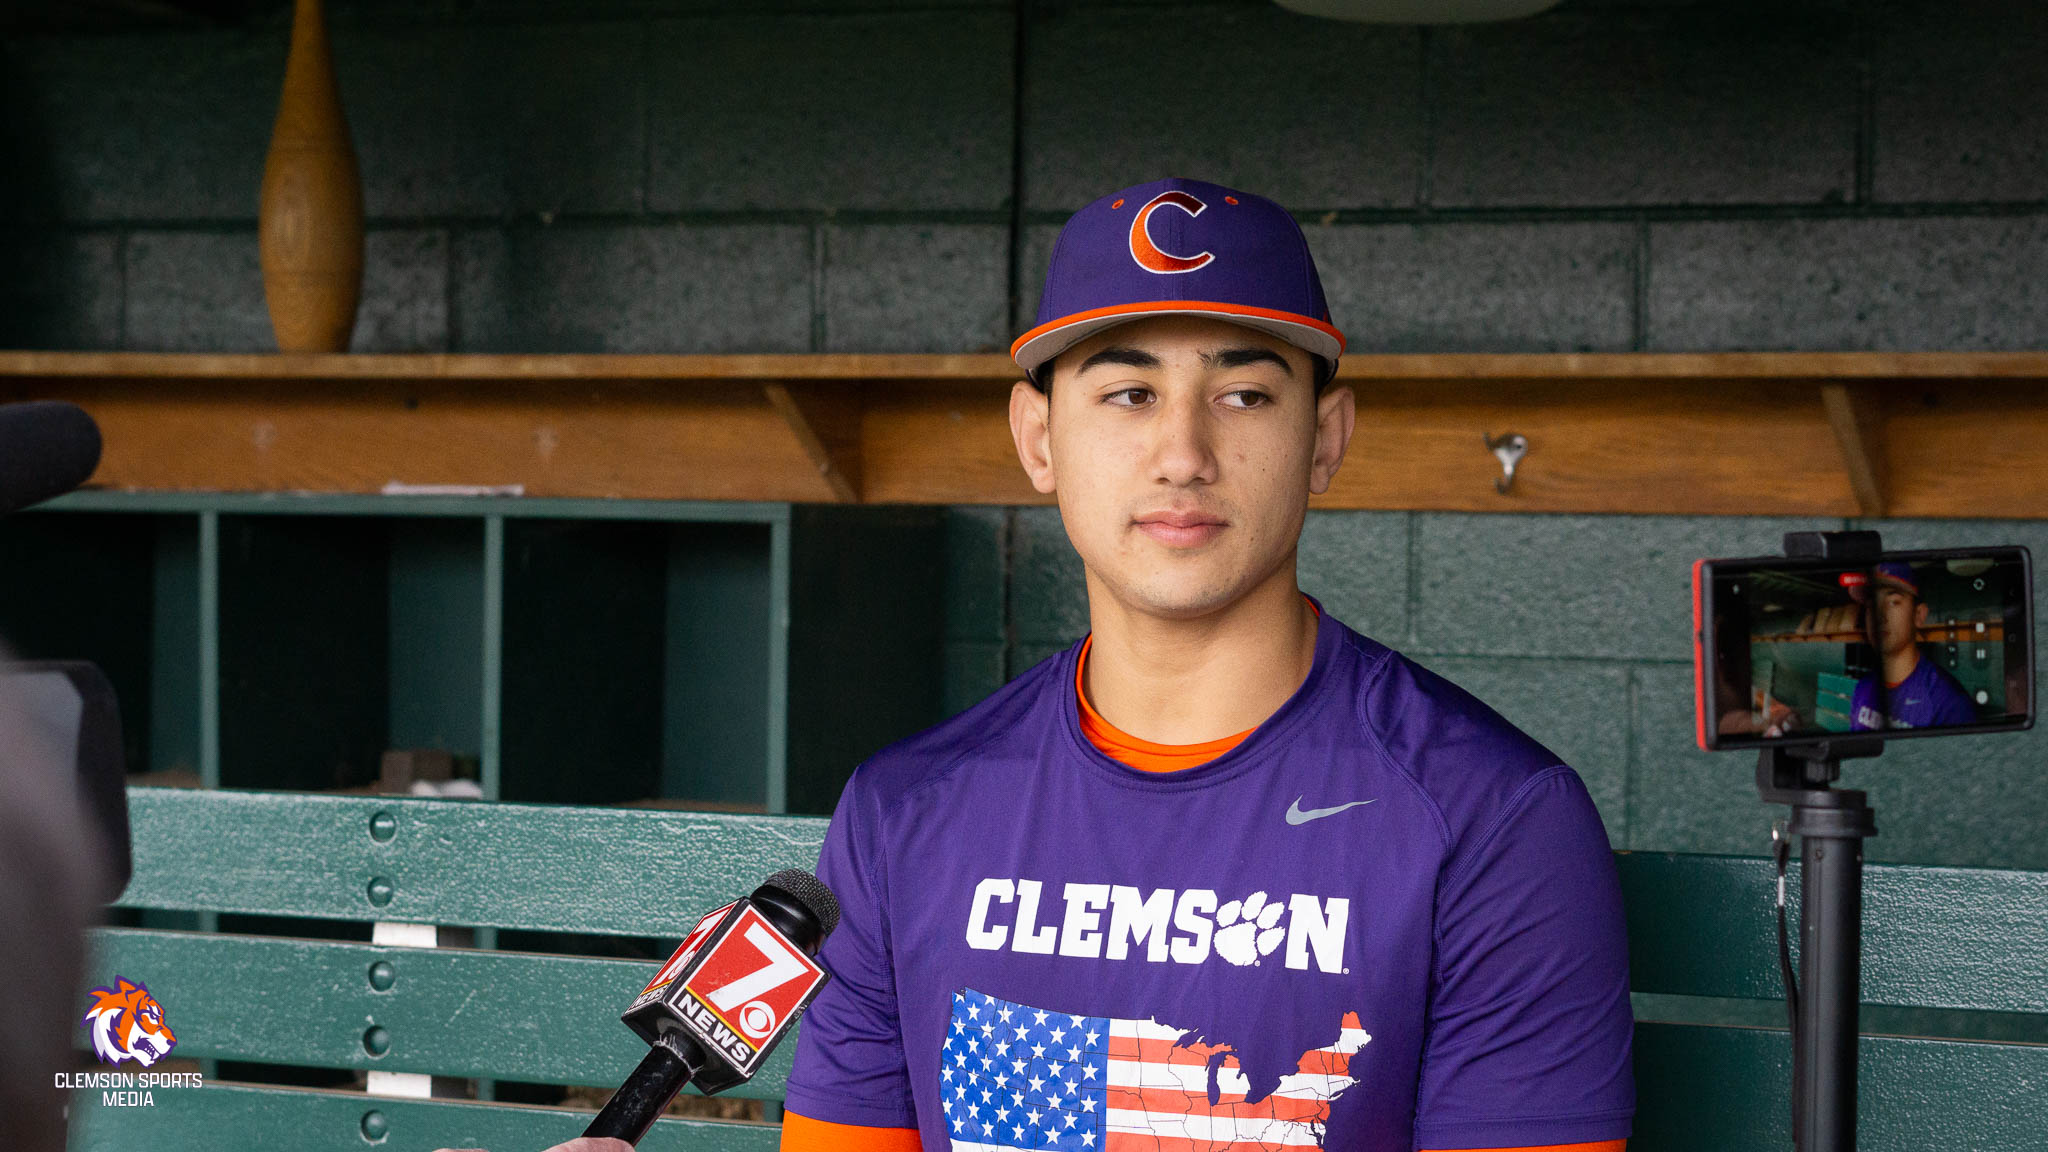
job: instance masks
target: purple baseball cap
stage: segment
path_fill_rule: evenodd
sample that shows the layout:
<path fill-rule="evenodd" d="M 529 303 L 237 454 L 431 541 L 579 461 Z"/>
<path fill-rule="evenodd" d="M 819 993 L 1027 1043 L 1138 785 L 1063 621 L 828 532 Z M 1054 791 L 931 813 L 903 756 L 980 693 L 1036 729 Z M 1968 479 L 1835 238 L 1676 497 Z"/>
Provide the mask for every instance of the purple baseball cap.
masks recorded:
<path fill-rule="evenodd" d="M 1102 198 L 1079 210 L 1062 229 L 1051 259 L 1034 326 L 1012 344 L 1012 357 L 1034 381 L 1039 368 L 1059 353 L 1104 328 L 1148 316 L 1173 314 L 1207 316 L 1269 332 L 1334 366 L 1345 346 L 1345 336 L 1332 324 L 1316 267 L 1297 222 L 1272 200 L 1205 182 L 1171 178 L 1129 188 Z"/>
<path fill-rule="evenodd" d="M 1872 577 L 1875 582 L 1890 584 L 1916 596 L 1920 594 L 1920 588 L 1911 568 L 1907 563 L 1895 561 L 1880 562 L 1872 570 Z"/>

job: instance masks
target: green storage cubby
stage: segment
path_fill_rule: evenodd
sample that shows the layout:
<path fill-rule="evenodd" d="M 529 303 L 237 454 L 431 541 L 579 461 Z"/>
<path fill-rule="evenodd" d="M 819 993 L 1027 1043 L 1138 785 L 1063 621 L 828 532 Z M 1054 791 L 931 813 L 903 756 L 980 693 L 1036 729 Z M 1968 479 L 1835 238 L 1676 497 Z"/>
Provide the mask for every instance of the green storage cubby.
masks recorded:
<path fill-rule="evenodd" d="M 399 496 L 85 493 L 0 521 L 0 629 L 26 657 L 92 659 L 107 671 L 121 697 L 130 772 L 187 772 L 205 786 L 298 790 L 358 788 L 374 784 L 385 749 L 442 749 L 476 765 L 486 797 L 551 803 L 660 803 L 754 811 L 827 813 L 859 758 L 941 718 L 944 516 L 943 509 Z"/>

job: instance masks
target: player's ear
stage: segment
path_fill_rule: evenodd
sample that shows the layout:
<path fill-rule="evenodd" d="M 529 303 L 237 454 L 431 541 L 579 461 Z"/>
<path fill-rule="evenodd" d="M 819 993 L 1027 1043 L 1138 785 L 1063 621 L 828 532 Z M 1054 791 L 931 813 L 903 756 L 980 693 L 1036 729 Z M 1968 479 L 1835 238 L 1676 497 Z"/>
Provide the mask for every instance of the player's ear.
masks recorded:
<path fill-rule="evenodd" d="M 1929 615 L 1929 606 L 1923 601 L 1916 604 L 1914 616 L 1916 629 L 1925 626 Z"/>
<path fill-rule="evenodd" d="M 1009 407 L 1009 421 L 1018 457 L 1035 490 L 1043 494 L 1052 494 L 1055 489 L 1055 472 L 1050 444 L 1050 397 L 1026 381 L 1018 381 L 1013 386 Z"/>
<path fill-rule="evenodd" d="M 1355 427 L 1355 397 L 1350 386 L 1332 384 L 1316 400 L 1315 448 L 1312 458 L 1309 488 L 1314 495 L 1326 492 L 1343 460 Z"/>

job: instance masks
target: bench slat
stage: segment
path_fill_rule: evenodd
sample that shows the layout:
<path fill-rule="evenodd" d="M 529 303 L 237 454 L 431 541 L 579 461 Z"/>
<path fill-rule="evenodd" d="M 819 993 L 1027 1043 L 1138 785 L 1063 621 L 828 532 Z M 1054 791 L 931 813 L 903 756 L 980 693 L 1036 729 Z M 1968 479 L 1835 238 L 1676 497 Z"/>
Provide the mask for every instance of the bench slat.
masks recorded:
<path fill-rule="evenodd" d="M 461 1102 L 378 1098 L 356 1093 L 215 1083 L 202 1088 L 154 1089 L 150 1107 L 104 1107 L 100 1090 L 74 1091 L 69 1148 L 78 1152 L 106 1149 L 147 1149 L 154 1152 L 358 1152 L 373 1148 L 420 1152 L 441 1148 L 482 1148 L 497 1152 L 532 1152 L 581 1134 L 591 1114 L 559 1109 Z M 642 1152 L 774 1152 L 779 1143 L 779 1125 L 673 1119 L 659 1120 L 637 1147 Z M 364 1138 L 364 1116 L 379 1112 L 387 1125 L 381 1143 Z"/>
<path fill-rule="evenodd" d="M 1987 1152 L 2040 1152 L 2048 1138 L 2048 1046 L 1866 1037 L 1859 1044 L 1858 1147 L 1861 1152 L 1911 1152 L 1966 1147 Z M 1784 1031 L 1639 1023 L 1635 1032 L 1635 1062 L 1639 1107 L 1629 1148 L 1652 1152 L 1762 1152 L 1790 1147 L 1790 1043 Z"/>
<path fill-rule="evenodd" d="M 655 936 L 681 937 L 701 914 L 757 886 L 769 873 L 785 867 L 815 868 L 825 819 L 382 797 L 136 787 L 128 790 L 134 849 L 134 879 L 120 901 L 123 906 Z M 374 905 L 369 894 L 373 877 L 390 882 L 389 902 Z M 382 814 L 391 820 L 389 840 L 374 838 L 372 820 Z"/>
<path fill-rule="evenodd" d="M 647 1051 L 617 1016 L 655 973 L 657 963 L 457 949 L 418 949 L 343 942 L 127 929 L 93 931 L 94 972 L 143 980 L 164 1009 L 181 1057 L 219 1058 L 320 1067 L 431 1073 L 450 1076 L 616 1087 Z M 753 1080 L 726 1095 L 781 1100 L 796 1042 L 791 1033 Z M 378 1058 L 365 1051 L 362 1036 L 373 1025 L 386 1028 L 390 1049 Z M 369 984 L 371 965 L 389 963 L 392 982 L 385 992 Z"/>
<path fill-rule="evenodd" d="M 1865 869 L 1862 998 L 1869 1003 L 2006 1012 L 2048 1013 L 2048 872 L 1868 864 Z M 1632 985 L 1636 991 L 1704 996 L 1775 999 L 1783 994 L 1777 965 L 1773 870 L 1768 861 L 1754 858 L 1621 852 L 1615 857 L 1622 881 L 1630 941 Z M 1796 864 L 1787 879 L 1796 955 L 1798 872 Z"/>

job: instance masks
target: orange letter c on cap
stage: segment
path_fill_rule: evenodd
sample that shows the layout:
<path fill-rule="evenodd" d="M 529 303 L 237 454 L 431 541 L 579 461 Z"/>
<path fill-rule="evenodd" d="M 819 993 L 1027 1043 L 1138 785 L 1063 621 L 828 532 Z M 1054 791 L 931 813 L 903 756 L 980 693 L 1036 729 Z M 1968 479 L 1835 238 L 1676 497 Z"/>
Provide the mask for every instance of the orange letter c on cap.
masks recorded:
<path fill-rule="evenodd" d="M 1141 268 L 1156 274 L 1186 273 L 1203 267 L 1214 259 L 1213 253 L 1208 251 L 1185 257 L 1163 252 L 1152 240 L 1148 232 L 1149 218 L 1156 209 L 1169 205 L 1187 212 L 1192 219 L 1206 209 L 1206 204 L 1189 193 L 1178 190 L 1169 190 L 1156 196 L 1137 211 L 1130 230 L 1129 245 L 1132 257 Z"/>

